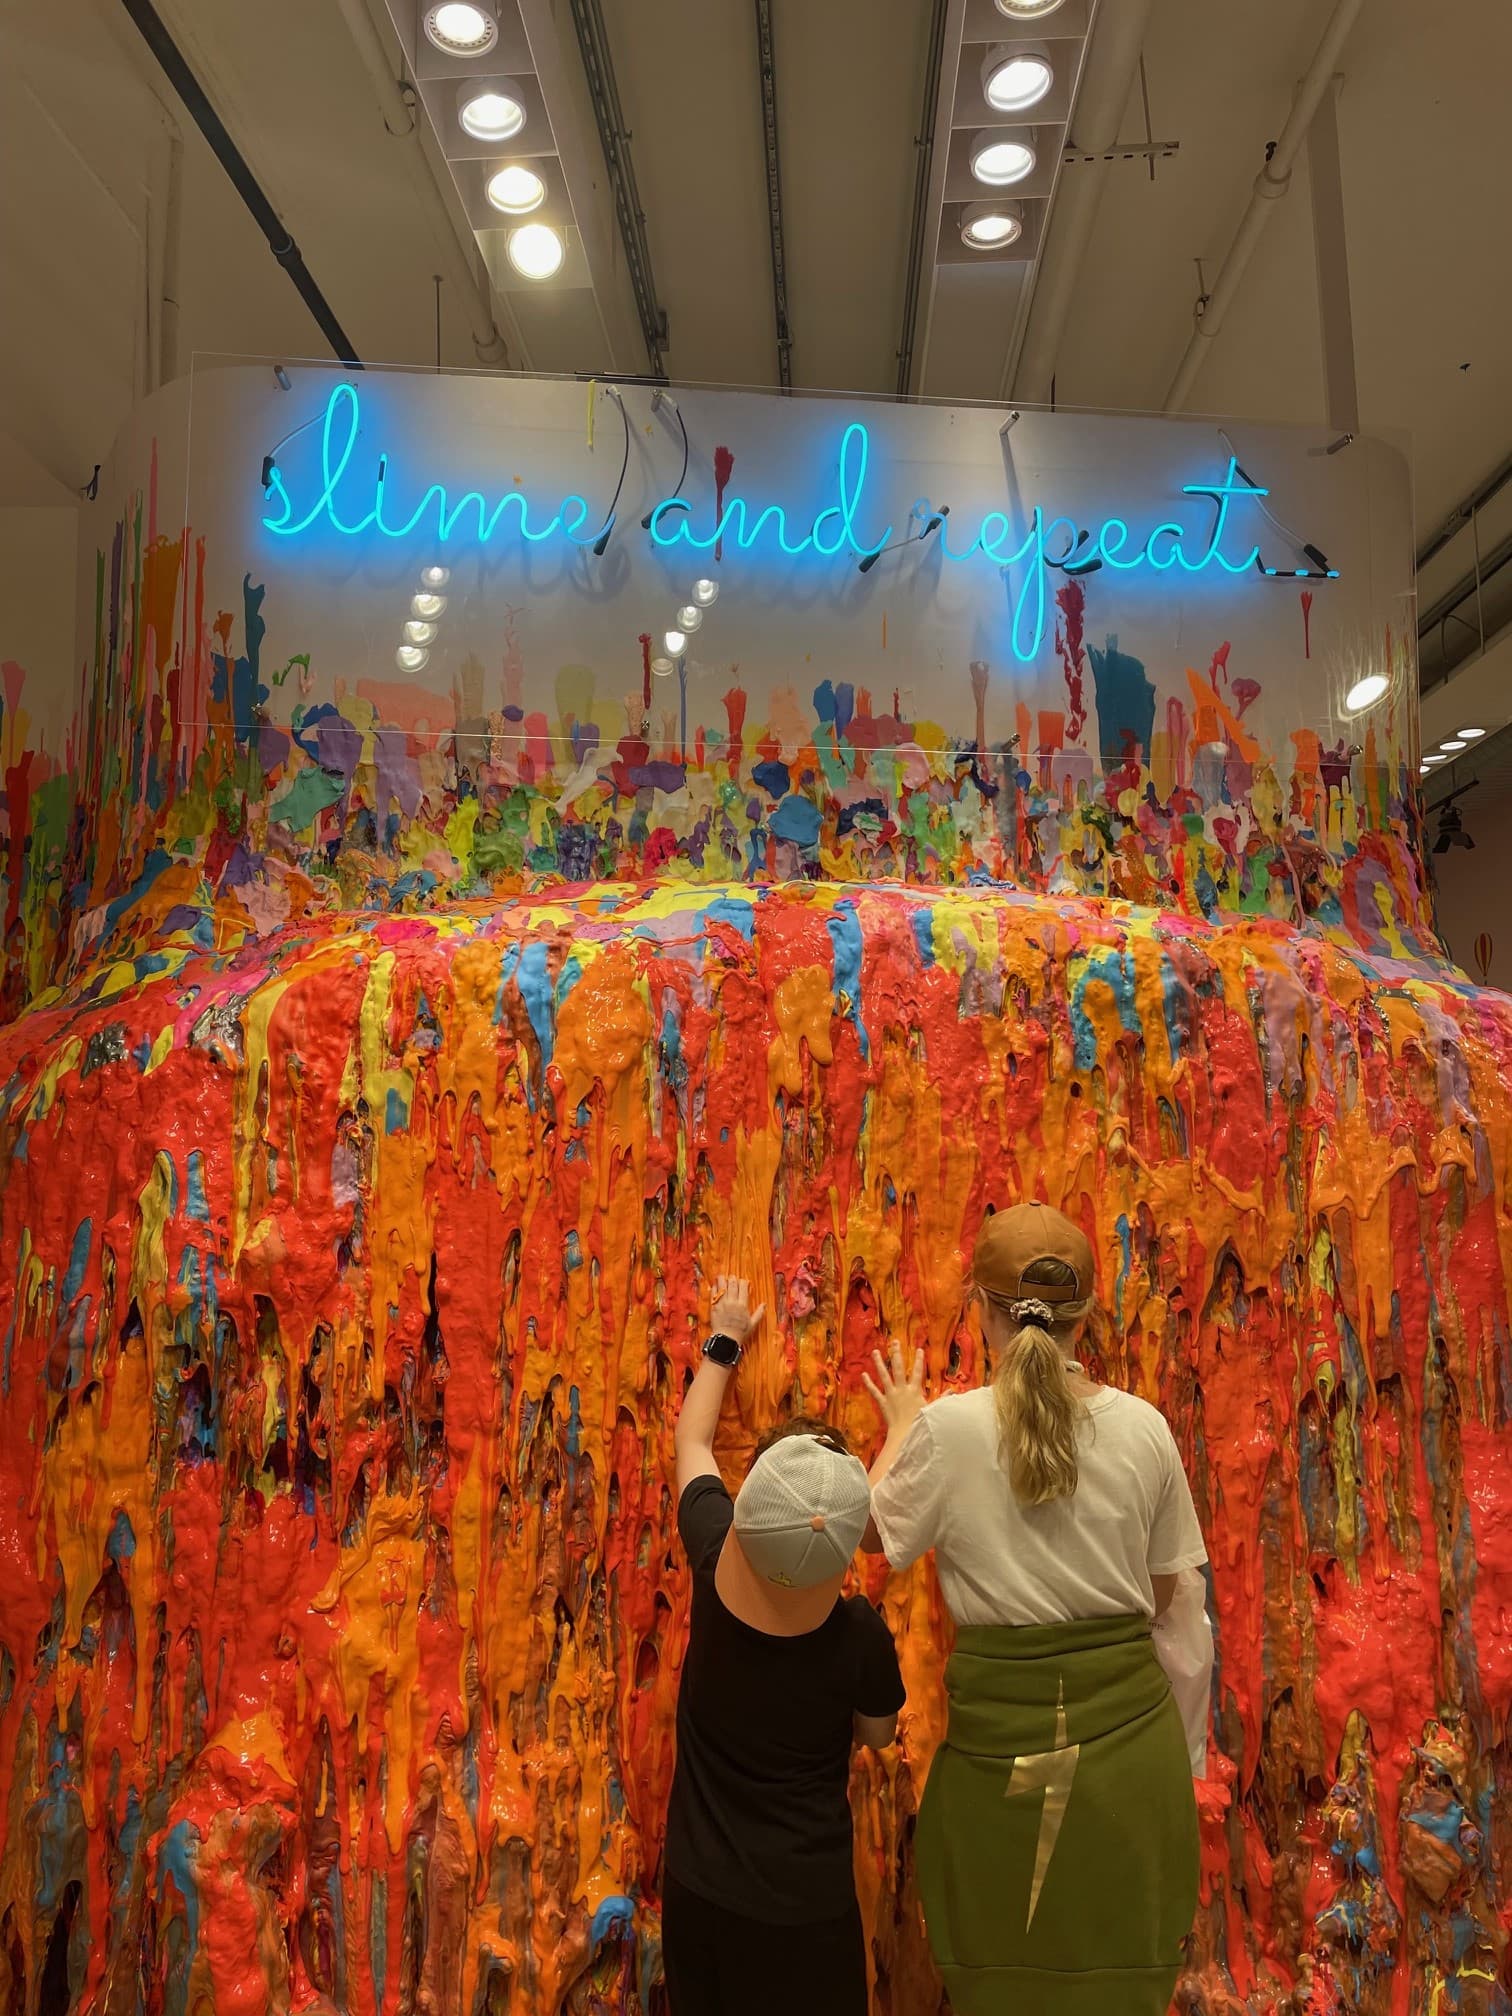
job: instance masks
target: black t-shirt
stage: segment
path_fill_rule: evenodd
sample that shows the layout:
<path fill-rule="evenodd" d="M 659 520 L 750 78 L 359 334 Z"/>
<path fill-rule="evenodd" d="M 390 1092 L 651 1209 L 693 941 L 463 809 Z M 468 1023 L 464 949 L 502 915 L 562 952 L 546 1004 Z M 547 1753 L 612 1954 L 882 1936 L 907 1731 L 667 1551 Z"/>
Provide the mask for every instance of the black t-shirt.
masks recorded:
<path fill-rule="evenodd" d="M 666 1863 L 675 1880 L 707 1900 L 742 1916 L 772 1923 L 806 1924 L 843 1915 L 855 1899 L 848 1789 L 853 1716 L 888 1717 L 902 1707 L 906 1695 L 891 1633 L 863 1596 L 839 1600 L 821 1627 L 796 1637 L 771 1636 L 747 1625 L 726 1609 L 715 1588 L 715 1567 L 733 1519 L 733 1502 L 719 1478 L 705 1475 L 689 1482 L 678 1507 L 679 1530 L 694 1572 L 691 1624 L 677 1708 L 677 1759 L 669 1810 Z"/>

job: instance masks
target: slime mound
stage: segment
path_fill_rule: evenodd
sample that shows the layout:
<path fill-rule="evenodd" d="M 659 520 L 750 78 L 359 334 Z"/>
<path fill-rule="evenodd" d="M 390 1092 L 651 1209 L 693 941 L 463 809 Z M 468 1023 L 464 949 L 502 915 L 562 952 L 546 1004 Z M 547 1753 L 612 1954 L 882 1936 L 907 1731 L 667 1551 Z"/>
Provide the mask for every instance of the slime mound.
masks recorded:
<path fill-rule="evenodd" d="M 1488 2011 L 1502 2007 L 1509 1572 L 1507 1260 L 1512 1012 L 1504 1001 L 1259 920 L 1227 925 L 1044 897 L 809 887 L 589 892 L 415 917 L 335 916 L 141 979 L 119 965 L 0 1033 L 6 1179 L 1 1209 L 0 1975 L 14 2010 L 353 2010 L 537 2016 L 656 2007 L 658 1869 L 688 1582 L 673 1536 L 672 1426 L 716 1271 L 748 1271 L 776 1317 L 742 1373 L 725 1451 L 732 1474 L 772 1415 L 800 1402 L 869 1437 L 860 1367 L 879 1332 L 922 1345 L 936 1385 L 981 1377 L 979 1338 L 961 1311 L 961 1263 L 987 1205 L 1045 1195 L 1093 1235 L 1109 1312 L 1101 1370 L 1165 1407 L 1184 1450 L 1211 1547 L 1220 1649 L 1214 1770 L 1204 1793 L 1204 1893 L 1185 2011 Z M 902 1637 L 911 1696 L 899 1753 L 857 1763 L 858 1858 L 880 2011 L 922 2016 L 938 2002 L 910 1896 L 910 1824 L 941 1718 L 942 1611 L 927 1567 L 889 1581 L 878 1563 L 871 1588 Z"/>

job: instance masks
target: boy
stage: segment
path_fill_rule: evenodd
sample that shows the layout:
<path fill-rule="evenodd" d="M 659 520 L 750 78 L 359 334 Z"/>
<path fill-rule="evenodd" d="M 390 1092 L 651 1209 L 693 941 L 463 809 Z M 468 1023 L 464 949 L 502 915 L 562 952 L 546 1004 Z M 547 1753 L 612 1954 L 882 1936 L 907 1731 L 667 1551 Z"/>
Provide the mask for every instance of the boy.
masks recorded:
<path fill-rule="evenodd" d="M 871 1514 L 866 1472 L 838 1432 L 817 1421 L 795 1420 L 765 1439 L 734 1502 L 719 1478 L 712 1442 L 725 1392 L 763 1309 L 750 1310 L 746 1282 L 720 1280 L 702 1364 L 686 1395 L 676 1430 L 679 1529 L 694 1575 L 690 1635 L 681 1679 L 664 1879 L 663 1953 L 673 2016 L 867 2016 L 864 1936 L 854 1886 L 848 1783 L 853 1740 L 882 1749 L 893 1739 L 905 1692 L 891 1633 L 863 1596 L 840 1600 L 839 1588 Z"/>

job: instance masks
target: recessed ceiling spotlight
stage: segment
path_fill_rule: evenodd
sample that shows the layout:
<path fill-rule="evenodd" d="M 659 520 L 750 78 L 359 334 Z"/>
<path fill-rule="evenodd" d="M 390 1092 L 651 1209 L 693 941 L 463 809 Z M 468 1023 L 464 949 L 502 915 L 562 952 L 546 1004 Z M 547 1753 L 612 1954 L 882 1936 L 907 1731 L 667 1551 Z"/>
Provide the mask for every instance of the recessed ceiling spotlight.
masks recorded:
<path fill-rule="evenodd" d="M 1423 758 L 1423 768 L 1438 766 L 1448 760 L 1445 756 L 1437 753 L 1428 753 Z"/>
<path fill-rule="evenodd" d="M 1375 704 L 1388 691 L 1389 681 L 1386 675 L 1378 673 L 1364 676 L 1347 691 L 1344 701 L 1346 713 L 1357 713 Z"/>
<path fill-rule="evenodd" d="M 651 672 L 658 677 L 665 677 L 670 675 L 675 669 L 673 661 L 670 657 L 659 655 L 651 659 Z"/>
<path fill-rule="evenodd" d="M 399 669 L 406 672 L 415 672 L 423 669 L 428 661 L 429 654 L 427 650 L 416 646 L 402 645 L 397 649 L 395 656 Z"/>
<path fill-rule="evenodd" d="M 675 619 L 678 629 L 687 634 L 692 634 L 700 628 L 703 620 L 703 610 L 691 602 L 682 606 L 677 610 Z"/>
<path fill-rule="evenodd" d="M 444 566 L 433 564 L 422 569 L 420 577 L 422 584 L 426 589 L 435 590 L 445 587 L 450 579 L 450 570 Z"/>
<path fill-rule="evenodd" d="M 462 99 L 457 116 L 463 128 L 472 138 L 489 143 L 501 143 L 516 136 L 526 123 L 525 107 L 512 95 L 490 88 L 481 88 Z"/>
<path fill-rule="evenodd" d="M 411 605 L 412 614 L 416 617 L 430 621 L 437 618 L 443 614 L 447 605 L 445 596 L 422 591 L 412 596 Z"/>
<path fill-rule="evenodd" d="M 1001 249 L 1015 242 L 1022 234 L 1022 217 L 1015 206 L 998 203 L 985 203 L 970 206 L 962 213 L 961 240 L 972 250 L 990 250 Z"/>
<path fill-rule="evenodd" d="M 412 645 L 428 645 L 433 641 L 437 633 L 437 626 L 434 622 L 412 619 L 403 624 L 405 640 Z"/>
<path fill-rule="evenodd" d="M 976 180 L 990 187 L 1007 187 L 1024 180 L 1037 165 L 1032 133 L 1009 137 L 1000 132 L 985 131 L 978 134 L 972 143 L 970 161 L 972 174 Z"/>
<path fill-rule="evenodd" d="M 444 54 L 468 57 L 484 54 L 494 46 L 498 38 L 497 22 L 490 9 L 474 0 L 440 0 L 440 4 L 428 6 L 423 17 L 424 33 L 433 46 Z"/>
<path fill-rule="evenodd" d="M 510 164 L 492 176 L 486 186 L 487 199 L 494 208 L 507 215 L 524 215 L 538 208 L 544 200 L 546 192 L 543 179 L 529 169 L 517 164 Z"/>
<path fill-rule="evenodd" d="M 1015 20 L 1038 20 L 1052 14 L 1063 4 L 1063 0 L 996 0 L 997 10 L 1007 18 Z"/>
<path fill-rule="evenodd" d="M 1445 754 L 1455 754 L 1461 752 L 1467 746 L 1464 740 L 1456 738 L 1452 738 L 1441 741 L 1438 749 Z"/>
<path fill-rule="evenodd" d="M 1026 111 L 1043 100 L 1052 88 L 1054 73 L 1049 57 L 1039 50 L 999 45 L 988 52 L 982 67 L 982 87 L 987 103 L 998 111 L 1009 113 Z"/>
<path fill-rule="evenodd" d="M 692 601 L 701 608 L 709 608 L 717 600 L 720 591 L 718 582 L 709 578 L 700 578 L 694 582 L 692 590 Z"/>
<path fill-rule="evenodd" d="M 674 658 L 680 656 L 686 650 L 687 642 L 687 636 L 681 630 L 669 629 L 664 636 L 665 650 Z"/>
<path fill-rule="evenodd" d="M 1466 741 L 1482 739 L 1486 735 L 1487 731 L 1479 727 L 1461 727 L 1455 731 L 1458 737 Z"/>
<path fill-rule="evenodd" d="M 563 262 L 565 251 L 562 238 L 551 226 L 539 223 L 518 228 L 509 234 L 506 246 L 509 262 L 522 277 L 533 280 L 549 279 L 559 270 Z"/>

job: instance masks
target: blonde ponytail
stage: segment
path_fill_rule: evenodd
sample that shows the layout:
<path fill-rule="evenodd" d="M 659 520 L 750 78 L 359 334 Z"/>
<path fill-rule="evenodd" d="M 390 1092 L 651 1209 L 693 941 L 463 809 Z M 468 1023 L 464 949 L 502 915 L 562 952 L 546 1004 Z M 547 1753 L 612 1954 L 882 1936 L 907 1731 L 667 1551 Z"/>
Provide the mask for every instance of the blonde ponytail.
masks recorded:
<path fill-rule="evenodd" d="M 1009 1315 L 1020 1319 L 1020 1327 L 1001 1357 L 992 1383 L 1001 1452 L 1016 1497 L 1025 1505 L 1039 1505 L 1074 1494 L 1078 1483 L 1077 1425 L 1081 1409 L 1069 1382 L 1064 1349 L 1051 1330 L 1052 1312 L 1044 1304 L 1010 1304 Z"/>

